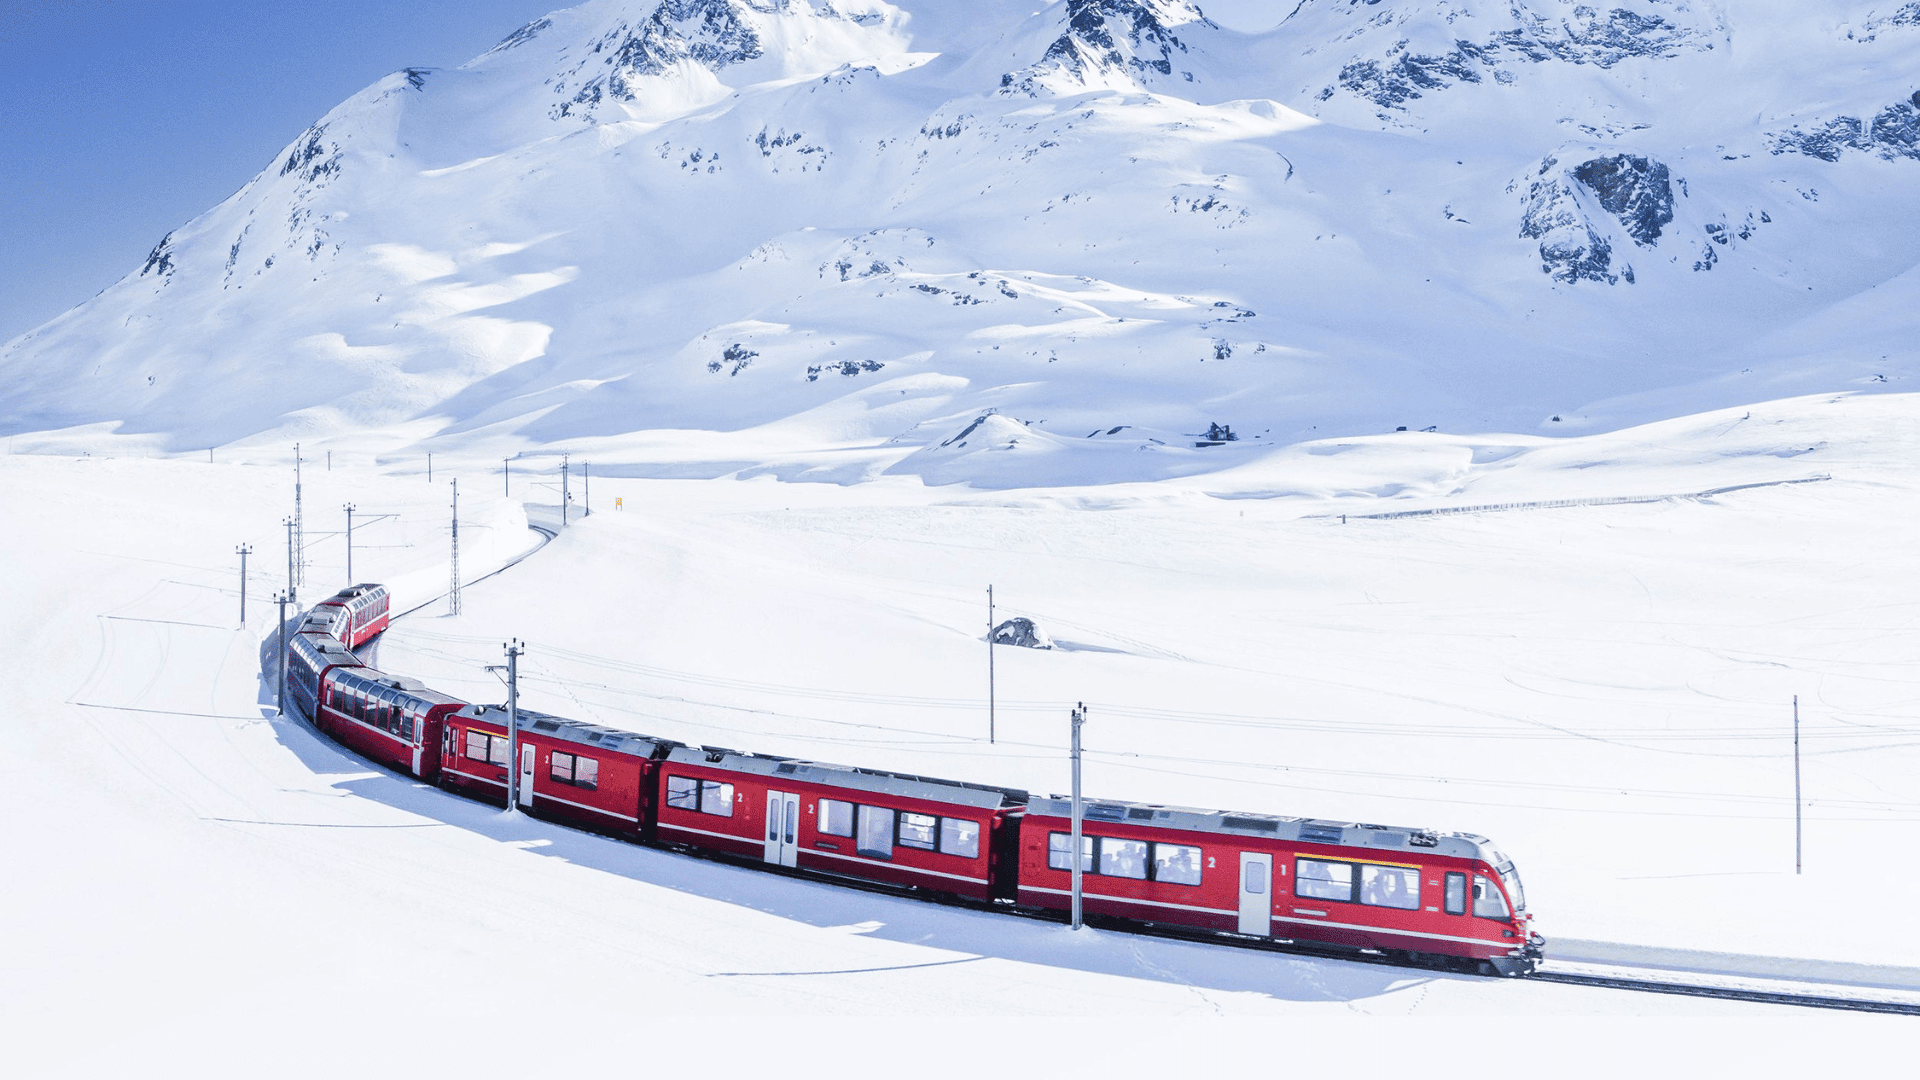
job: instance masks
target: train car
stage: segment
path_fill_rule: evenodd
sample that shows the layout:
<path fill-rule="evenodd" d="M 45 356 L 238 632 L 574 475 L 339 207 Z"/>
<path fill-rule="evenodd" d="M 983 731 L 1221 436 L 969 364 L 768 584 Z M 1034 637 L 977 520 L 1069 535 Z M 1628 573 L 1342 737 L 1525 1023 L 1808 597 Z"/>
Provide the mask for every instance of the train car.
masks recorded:
<path fill-rule="evenodd" d="M 395 677 L 369 667 L 335 667 L 321 678 L 322 697 L 315 714 L 315 725 L 337 741 L 368 758 L 430 782 L 437 782 L 441 767 L 442 729 L 446 717 L 464 707 L 467 703 L 429 689 L 415 680 Z"/>
<path fill-rule="evenodd" d="M 1027 797 L 1022 791 L 716 749 L 680 746 L 671 749 L 657 769 L 656 840 L 701 849 L 781 867 L 794 868 L 982 900 L 1012 899 L 1012 872 L 1017 859 L 1019 822 Z"/>
<path fill-rule="evenodd" d="M 530 710 L 519 710 L 518 736 L 520 762 L 519 805 L 539 816 L 575 826 L 640 839 L 648 838 L 655 787 L 653 773 L 659 757 L 678 744 Z M 448 716 L 443 727 L 441 785 L 504 804 L 506 798 L 508 757 L 507 708 L 496 705 L 470 705 Z"/>
<path fill-rule="evenodd" d="M 1544 943 L 1532 933 L 1520 879 L 1511 862 L 1482 837 L 1464 834 L 1109 801 L 1083 803 L 1081 859 L 1083 912 L 1142 923 L 1377 951 L 1415 959 L 1444 956 L 1493 974 L 1516 975 L 1532 971 Z M 1027 905 L 1056 910 L 1070 907 L 1071 803 L 1057 797 L 1030 800 L 1022 829 L 1018 898 Z"/>
<path fill-rule="evenodd" d="M 307 611 L 296 625 L 295 633 L 323 634 L 345 645 L 350 629 L 350 615 L 345 607 L 335 604 L 323 604 Z"/>
<path fill-rule="evenodd" d="M 326 634 L 308 631 L 294 634 L 287 645 L 286 666 L 287 694 L 300 715 L 312 722 L 317 721 L 316 713 L 323 677 L 334 669 L 363 666 L 343 643 Z"/>
<path fill-rule="evenodd" d="M 334 596 L 316 605 L 310 615 L 320 613 L 323 609 L 336 608 L 345 614 L 344 626 L 339 626 L 333 635 L 341 640 L 351 649 L 357 649 L 385 630 L 389 624 L 389 594 L 385 586 L 378 584 L 358 584 L 342 590 Z"/>

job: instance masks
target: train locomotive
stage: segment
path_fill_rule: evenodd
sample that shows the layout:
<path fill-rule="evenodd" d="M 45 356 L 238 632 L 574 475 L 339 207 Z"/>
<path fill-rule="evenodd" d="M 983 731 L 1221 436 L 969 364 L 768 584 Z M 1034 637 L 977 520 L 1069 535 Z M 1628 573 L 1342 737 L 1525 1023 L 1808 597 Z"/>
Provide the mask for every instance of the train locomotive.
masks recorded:
<path fill-rule="evenodd" d="M 1073 859 L 1069 801 L 1010 788 L 685 744 L 528 710 L 518 710 L 517 761 L 510 761 L 505 706 L 467 703 L 361 663 L 352 652 L 388 626 L 388 591 L 360 584 L 315 607 L 287 647 L 287 693 L 294 710 L 330 737 L 373 761 L 459 794 L 504 805 L 513 768 L 522 809 L 545 819 L 638 842 L 788 871 L 1052 917 L 1068 909 Z M 1379 956 L 1414 964 L 1508 976 L 1530 974 L 1545 954 L 1515 865 L 1485 838 L 1473 834 L 1084 798 L 1080 852 L 1083 908 L 1091 922 L 1163 932 Z"/>

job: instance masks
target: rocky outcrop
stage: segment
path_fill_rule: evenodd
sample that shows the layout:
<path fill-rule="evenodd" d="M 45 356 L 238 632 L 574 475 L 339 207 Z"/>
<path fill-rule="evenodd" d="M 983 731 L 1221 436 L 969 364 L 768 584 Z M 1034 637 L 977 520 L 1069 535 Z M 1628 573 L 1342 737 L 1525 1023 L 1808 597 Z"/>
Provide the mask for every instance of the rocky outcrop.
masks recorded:
<path fill-rule="evenodd" d="M 1593 158 L 1563 170 L 1558 157 L 1547 157 L 1528 183 L 1519 236 L 1538 241 L 1542 271 L 1562 282 L 1596 281 L 1611 284 L 1636 281 L 1631 265 L 1616 262 L 1612 223 L 1590 213 L 1588 200 L 1618 223 L 1621 233 L 1636 246 L 1652 248 L 1675 216 L 1673 186 L 1666 164 L 1638 155 L 1618 154 Z"/>
<path fill-rule="evenodd" d="M 714 71 L 763 56 L 762 43 L 740 0 L 663 0 L 651 15 L 636 25 L 621 22 L 589 45 L 590 59 L 574 72 L 585 77 L 568 99 L 554 106 L 554 118 L 587 113 L 605 101 L 630 102 L 639 98 L 639 80 L 664 74 L 677 64 L 691 63 Z M 574 85 L 564 79 L 557 85 L 563 93 Z"/>
<path fill-rule="evenodd" d="M 1886 160 L 1920 159 L 1920 91 L 1916 91 L 1909 99 L 1889 105 L 1867 122 L 1852 116 L 1838 116 L 1808 131 L 1797 127 L 1783 133 L 1770 133 L 1769 138 L 1772 154 L 1796 153 L 1830 162 L 1837 161 L 1848 150 L 1873 153 Z"/>
<path fill-rule="evenodd" d="M 1644 157 L 1621 154 L 1587 160 L 1573 170 L 1573 176 L 1594 193 L 1603 209 L 1617 218 L 1636 244 L 1649 247 L 1657 243 L 1663 228 L 1673 220 L 1673 193 L 1667 166 Z"/>
<path fill-rule="evenodd" d="M 1068 0 L 1066 26 L 1033 67 L 1001 77 L 1002 91 L 1033 95 L 1053 77 L 1081 84 L 1152 81 L 1156 76 L 1192 83 L 1195 74 L 1183 66 L 1190 47 L 1174 32 L 1174 27 L 1197 23 L 1213 27 L 1198 8 L 1186 0 Z"/>

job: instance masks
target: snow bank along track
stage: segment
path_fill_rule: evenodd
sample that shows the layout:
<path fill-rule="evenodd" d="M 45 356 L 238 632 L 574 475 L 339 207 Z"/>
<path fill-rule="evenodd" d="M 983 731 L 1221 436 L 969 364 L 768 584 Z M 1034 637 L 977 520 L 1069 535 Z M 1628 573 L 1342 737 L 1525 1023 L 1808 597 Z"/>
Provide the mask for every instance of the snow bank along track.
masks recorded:
<path fill-rule="evenodd" d="M 1513 866 L 1484 837 L 1088 800 L 1085 855 L 1089 922 L 1116 929 L 1218 944 L 1419 969 L 1524 975 L 1542 982 L 1770 1004 L 1920 1016 L 1920 971 L 1723 956 L 1708 968 L 1636 947 L 1578 942 L 1589 955 L 1538 967 L 1540 950 Z M 558 823 L 708 858 L 831 880 L 840 885 L 1040 919 L 1063 920 L 1068 860 L 1063 804 L 1024 792 L 679 744 L 523 710 L 519 728 L 523 807 Z M 373 762 L 475 797 L 506 803 L 504 709 L 460 702 L 370 668 L 344 647 L 365 640 L 350 630 L 344 643 L 314 631 L 309 617 L 289 651 L 289 690 L 303 719 Z M 622 758 L 638 765 L 635 813 L 609 812 L 581 800 L 620 791 Z M 385 589 L 361 586 L 317 606 L 361 604 L 377 592 L 383 630 Z M 556 529 L 530 524 L 542 542 L 476 582 L 511 567 L 556 537 Z M 1905 1002 L 1845 993 L 1843 987 L 1913 992 Z M 568 797 L 540 790 L 536 754 Z M 949 857 L 938 870 L 910 866 L 919 850 Z M 1141 891 L 1170 885 L 1187 904 L 1155 900 Z M 436 597 L 393 617 L 405 617 L 442 598 Z M 724 810 L 708 804 L 723 789 Z"/>

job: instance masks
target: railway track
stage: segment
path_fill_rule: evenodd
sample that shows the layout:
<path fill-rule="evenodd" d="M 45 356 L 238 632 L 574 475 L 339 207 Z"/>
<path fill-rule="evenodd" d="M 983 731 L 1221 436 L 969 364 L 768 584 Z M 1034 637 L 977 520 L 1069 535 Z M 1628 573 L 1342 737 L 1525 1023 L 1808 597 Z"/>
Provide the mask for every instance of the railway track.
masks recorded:
<path fill-rule="evenodd" d="M 1859 1012 L 1920 1016 L 1920 1003 L 1788 991 L 1713 985 L 1551 971 L 1538 971 L 1525 978 L 1533 981 L 1637 992 Z"/>

